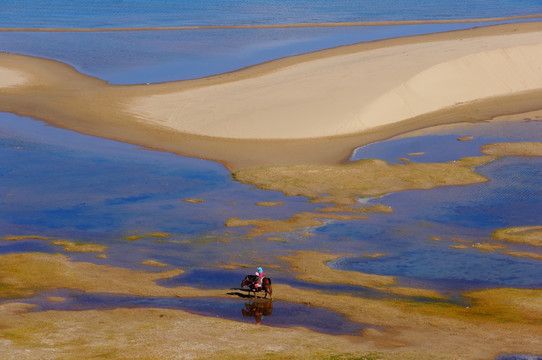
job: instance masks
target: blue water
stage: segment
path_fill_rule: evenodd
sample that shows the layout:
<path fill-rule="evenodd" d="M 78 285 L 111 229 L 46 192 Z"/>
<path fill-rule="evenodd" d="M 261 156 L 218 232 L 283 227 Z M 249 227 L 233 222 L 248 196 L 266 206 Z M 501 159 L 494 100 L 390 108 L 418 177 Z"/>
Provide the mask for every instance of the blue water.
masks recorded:
<path fill-rule="evenodd" d="M 8 52 L 54 59 L 71 65 L 81 72 L 117 84 L 151 83 L 198 78 L 236 70 L 275 59 L 360 42 L 371 41 L 389 38 L 455 30 L 468 28 L 483 24 L 437 24 L 323 28 L 240 29 L 223 29 L 188 31 L 147 31 L 82 33 L 66 32 L 57 33 L 43 32 L 0 32 L 0 50 Z"/>
<path fill-rule="evenodd" d="M 366 21 L 444 19 L 494 17 L 542 13 L 542 2 L 534 0 L 525 0 L 520 2 L 512 0 L 489 1 L 481 0 L 445 0 L 441 1 L 413 0 L 396 1 L 392 0 L 367 1 L 363 0 L 351 1 L 319 0 L 128 0 L 121 1 L 95 0 L 81 2 L 68 0 L 43 1 L 37 0 L 3 0 L 0 5 L 0 24 L 4 27 L 85 27 L 95 28 L 153 26 L 223 25 L 240 24 L 266 24 L 289 23 Z"/>
<path fill-rule="evenodd" d="M 38 306 L 32 311 L 60 310 L 65 311 L 79 311 L 95 309 L 104 310 L 119 308 L 138 308 L 147 307 L 167 309 L 178 309 L 201 315 L 224 318 L 242 322 L 255 323 L 278 327 L 285 327 L 302 326 L 311 330 L 336 335 L 356 335 L 367 326 L 362 324 L 349 321 L 345 316 L 327 309 L 275 300 L 252 299 L 236 296 L 229 298 L 214 298 L 210 297 L 196 298 L 141 297 L 111 294 L 89 294 L 78 291 L 68 290 L 55 290 L 37 297 L 27 302 Z M 66 301 L 60 302 L 53 302 L 46 300 L 47 296 L 63 297 Z"/>
<path fill-rule="evenodd" d="M 503 158 L 479 169 L 491 182 L 485 184 L 398 193 L 370 201 L 393 206 L 393 214 L 370 214 L 368 220 L 328 221 L 320 227 L 305 230 L 315 235 L 307 239 L 298 233 L 272 234 L 284 240 L 279 242 L 247 237 L 248 228 L 227 228 L 223 225 L 230 217 L 282 219 L 320 207 L 300 197 L 286 197 L 278 192 L 264 191 L 235 182 L 221 164 L 141 149 L 132 145 L 81 135 L 11 114 L 0 114 L 0 238 L 10 235 L 37 235 L 107 245 L 105 260 L 92 253 L 68 253 L 72 260 L 151 271 L 163 271 L 141 263 L 150 259 L 187 271 L 181 276 L 158 282 L 163 286 L 189 285 L 205 288 L 228 288 L 240 286 L 240 270 L 215 270 L 230 263 L 277 265 L 276 258 L 297 250 L 333 251 L 354 255 L 331 263 L 335 268 L 398 276 L 401 285 L 427 287 L 445 292 L 503 286 L 542 288 L 542 268 L 539 261 L 508 256 L 498 251 L 489 254 L 473 249 L 462 250 L 450 248 L 459 239 L 476 242 L 491 241 L 490 233 L 498 227 L 540 225 L 542 161 L 538 158 Z M 169 81 L 201 77 L 237 69 L 281 57 L 357 42 L 472 27 L 477 23 L 346 28 L 325 28 L 74 33 L 0 32 L 0 50 L 44 57 L 66 62 L 82 72 L 118 84 Z M 473 1 L 359 1 L 145 1 L 52 1 L 2 1 L 0 7 L 1 27 L 113 27 L 244 24 L 468 18 L 489 17 L 542 13 L 542 1 Z M 542 123 L 533 121 L 458 127 L 451 131 L 435 131 L 427 135 L 389 140 L 358 149 L 351 159 L 376 157 L 398 164 L 404 156 L 419 162 L 452 161 L 464 156 L 478 156 L 478 146 L 494 141 L 521 141 L 542 139 Z M 143 298 L 73 294 L 65 305 L 49 304 L 50 308 L 108 308 L 126 306 L 144 306 L 181 308 L 211 316 L 223 316 L 241 321 L 247 304 L 236 299 L 190 300 Z M 320 310 L 279 303 L 261 323 L 282 326 L 302 325 L 321 331 L 349 325 Z M 269 272 L 281 283 L 334 293 L 342 292 L 380 299 L 383 293 L 333 284 L 305 284 L 281 264 Z M 27 239 L 16 242 L 0 241 L 0 254 L 31 251 L 57 253 L 63 250 L 47 241 Z M 284 206 L 265 208 L 254 204 L 264 201 L 284 201 Z M 511 249 L 541 253 L 542 249 L 510 244 Z M 194 197 L 204 200 L 202 204 L 190 204 L 181 200 Z M 361 255 L 382 252 L 389 256 L 372 259 Z M 170 236 L 160 239 L 147 234 L 166 231 Z M 456 137 L 474 135 L 474 141 L 458 142 Z M 126 241 L 125 236 L 142 235 L 137 241 Z M 439 243 L 430 240 L 431 236 L 443 238 Z M 426 153 L 418 156 L 407 155 L 416 152 Z"/>
<path fill-rule="evenodd" d="M 316 250 L 341 249 L 341 253 L 359 254 L 384 253 L 389 256 L 373 259 L 355 256 L 335 261 L 332 266 L 342 269 L 397 276 L 402 283 L 445 290 L 459 290 L 500 286 L 541 287 L 542 270 L 539 261 L 512 257 L 498 252 L 486 254 L 474 249 L 460 250 L 451 248 L 456 238 L 476 242 L 491 241 L 490 234 L 495 229 L 511 226 L 539 225 L 542 202 L 538 179 L 542 174 L 542 158 L 504 158 L 481 167 L 479 171 L 492 181 L 483 184 L 396 193 L 371 201 L 391 206 L 395 212 L 391 214 L 371 214 L 368 220 L 346 221 L 329 221 L 323 226 L 311 230 L 313 238 L 301 238 L 297 233 L 275 234 L 285 240 L 279 243 L 246 238 L 247 228 L 227 228 L 223 225 L 230 217 L 283 219 L 303 211 L 314 211 L 318 206 L 298 197 L 287 197 L 277 192 L 263 191 L 235 182 L 222 166 L 211 162 L 140 149 L 132 145 L 91 137 L 44 125 L 39 122 L 9 114 L 0 114 L 0 191 L 4 194 L 0 202 L 0 237 L 11 235 L 40 235 L 107 245 L 107 259 L 97 259 L 94 254 L 69 254 L 76 260 L 154 271 L 163 270 L 142 265 L 142 261 L 150 259 L 187 270 L 183 276 L 160 282 L 164 286 L 185 285 L 216 288 L 238 287 L 242 276 L 238 271 L 206 271 L 227 262 L 259 263 L 262 257 L 282 256 L 285 250 Z M 428 156 L 437 151 L 439 159 L 478 155 L 478 144 L 502 140 L 501 129 L 506 128 L 511 140 L 529 140 L 537 137 L 542 129 L 542 122 L 532 121 L 470 126 L 451 133 L 393 140 L 364 147 L 355 152 L 358 157 L 367 156 L 393 159 L 406 151 L 425 150 Z M 46 241 L 32 239 L 16 242 L 0 242 L 0 253 L 35 251 L 55 253 L 62 250 Z M 276 268 L 275 274 L 283 282 L 297 284 L 292 274 Z M 485 132 L 486 136 L 469 142 L 457 142 L 456 137 Z M 286 205 L 268 208 L 254 205 L 261 201 L 281 201 Z M 152 232 L 168 232 L 170 236 L 164 239 L 145 235 Z M 192 204 L 181 201 L 188 198 L 201 198 L 204 203 Z M 335 288 L 322 285 L 324 290 L 352 292 L 356 290 Z M 143 235 L 141 239 L 134 241 L 123 240 L 128 235 Z M 444 141 L 433 141 L 434 136 L 446 139 L 451 144 L 443 148 Z M 430 242 L 432 235 L 442 238 L 441 242 Z M 515 245 L 516 250 L 539 251 Z M 367 296 L 382 296 L 378 294 L 363 293 Z"/>
<path fill-rule="evenodd" d="M 542 360 L 542 355 L 522 354 L 500 354 L 493 360 Z"/>

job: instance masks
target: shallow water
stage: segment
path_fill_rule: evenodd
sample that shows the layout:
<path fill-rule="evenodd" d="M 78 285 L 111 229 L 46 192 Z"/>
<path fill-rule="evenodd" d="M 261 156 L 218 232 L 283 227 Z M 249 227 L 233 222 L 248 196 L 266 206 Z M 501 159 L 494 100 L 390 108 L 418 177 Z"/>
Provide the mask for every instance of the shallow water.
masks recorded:
<path fill-rule="evenodd" d="M 0 32 L 0 51 L 54 59 L 71 65 L 82 73 L 103 79 L 113 84 L 151 83 L 198 78 L 236 70 L 275 59 L 355 43 L 389 38 L 463 29 L 481 25 L 482 24 L 439 24 L 320 28 L 244 29 L 225 29 L 186 31 L 175 30 L 161 31 L 101 32 L 96 33 L 52 32 Z"/>
<path fill-rule="evenodd" d="M 373 259 L 358 257 L 340 259 L 331 265 L 340 269 L 401 276 L 404 284 L 419 284 L 425 282 L 433 288 L 466 289 L 505 286 L 518 287 L 542 287 L 540 261 L 526 258 L 514 258 L 498 251 L 488 254 L 475 249 L 454 249 L 449 246 L 462 244 L 461 240 L 475 243 L 492 242 L 498 244 L 504 243 L 492 241 L 491 233 L 498 228 L 535 225 L 540 223 L 542 193 L 540 191 L 539 179 L 542 174 L 542 158 L 505 157 L 476 169 L 491 181 L 486 183 L 466 186 L 443 187 L 430 190 L 402 192 L 388 195 L 372 201 L 390 206 L 395 210 L 386 230 L 369 220 L 368 237 L 378 238 L 375 252 L 384 252 L 390 256 Z M 536 121 L 518 121 L 470 125 L 460 125 L 447 130 L 435 130 L 437 134 L 418 137 L 404 137 L 366 146 L 357 150 L 351 159 L 378 158 L 394 163 L 402 163 L 401 158 L 407 158 L 417 162 L 443 162 L 470 156 L 481 156 L 479 147 L 487 143 L 507 141 L 540 141 L 542 124 Z M 514 250 L 541 253 L 541 248 L 518 244 L 505 244 Z M 458 137 L 475 135 L 473 141 L 457 141 Z M 432 237 L 440 237 L 441 241 L 431 241 Z M 423 155 L 407 155 L 413 153 L 423 153 Z"/>
<path fill-rule="evenodd" d="M 273 256 L 284 256 L 284 250 L 317 250 L 340 249 L 355 256 L 332 262 L 332 266 L 341 269 L 399 276 L 402 284 L 452 291 L 500 286 L 541 287 L 542 271 L 539 261 L 513 257 L 496 252 L 487 254 L 474 249 L 452 249 L 459 239 L 475 242 L 491 242 L 490 233 L 499 228 L 512 226 L 539 225 L 542 203 L 538 183 L 542 170 L 542 160 L 538 158 L 503 158 L 480 168 L 480 172 L 491 179 L 490 183 L 393 194 L 369 201 L 392 206 L 393 214 L 370 214 L 369 220 L 327 221 L 323 226 L 306 230 L 314 235 L 309 238 L 300 237 L 298 232 L 267 235 L 283 238 L 281 242 L 265 241 L 265 237 L 246 238 L 249 228 L 227 228 L 223 225 L 230 217 L 283 219 L 304 211 L 314 211 L 319 207 L 300 197 L 287 197 L 278 192 L 264 191 L 235 182 L 223 167 L 211 162 L 140 149 L 134 146 L 86 136 L 44 125 L 39 122 L 9 114 L 0 114 L 0 134 L 1 191 L 5 195 L 0 203 L 0 236 L 19 235 L 38 235 L 107 245 L 107 259 L 97 259 L 94 253 L 70 254 L 74 259 L 150 271 L 162 270 L 140 264 L 150 259 L 188 271 L 181 276 L 160 282 L 164 286 L 189 285 L 199 287 L 226 288 L 238 285 L 245 273 L 228 270 L 208 270 L 229 262 L 272 263 Z M 410 150 L 413 141 L 431 158 L 433 152 L 440 152 L 432 161 L 477 155 L 480 144 L 504 139 L 499 134 L 500 123 L 464 128 L 476 131 L 486 128 L 486 137 L 468 143 L 455 140 L 466 133 L 437 134 L 445 140 L 434 142 L 435 135 L 397 139 L 364 147 L 356 152 L 356 157 L 379 157 L 379 149 L 384 149 L 381 158 L 392 160 Z M 16 242 L 1 242 L 0 253 L 32 251 L 58 252 L 63 250 L 44 240 L 28 240 Z M 542 122 L 507 122 L 506 127 L 512 139 L 525 140 L 538 136 Z M 370 297 L 383 296 L 376 292 L 313 284 L 315 288 L 338 292 L 359 292 Z M 283 269 L 276 269 L 273 275 L 285 283 L 302 284 Z M 256 202 L 279 201 L 285 205 L 274 207 L 256 206 Z M 537 252 L 541 250 L 526 246 L 509 245 L 511 249 Z M 360 255 L 383 252 L 385 257 L 367 258 Z M 203 199 L 201 204 L 193 204 L 182 201 L 190 198 Z M 131 235 L 143 236 L 135 241 L 124 240 Z M 153 236 L 157 232 L 170 234 L 164 238 Z M 431 241 L 431 237 L 442 238 L 439 242 Z M 446 141 L 455 142 L 443 148 Z"/>
<path fill-rule="evenodd" d="M 106 259 L 97 258 L 95 253 L 69 253 L 70 259 L 150 271 L 164 270 L 143 265 L 142 261 L 150 259 L 187 271 L 181 276 L 157 282 L 163 286 L 187 285 L 204 288 L 229 288 L 238 286 L 245 271 L 216 269 L 230 262 L 254 265 L 277 265 L 275 258 L 293 250 L 335 251 L 354 255 L 331 263 L 335 268 L 398 276 L 401 284 L 450 292 L 499 286 L 541 287 L 542 269 L 539 261 L 508 256 L 498 252 L 487 254 L 474 249 L 451 249 L 458 239 L 479 242 L 489 241 L 492 230 L 508 226 L 540 225 L 541 202 L 538 182 L 542 169 L 541 159 L 503 158 L 479 169 L 492 180 L 486 184 L 397 193 L 368 201 L 393 206 L 393 214 L 370 214 L 369 220 L 327 221 L 322 227 L 303 230 L 314 235 L 308 239 L 296 233 L 274 234 L 281 242 L 246 237 L 248 228 L 227 228 L 223 225 L 230 217 L 283 219 L 319 207 L 300 197 L 286 197 L 278 192 L 264 191 L 235 182 L 226 169 L 217 163 L 141 149 L 132 145 L 86 136 L 48 126 L 38 121 L 9 114 L 0 115 L 0 238 L 12 235 L 37 235 L 107 245 Z M 0 33 L 0 50 L 26 53 L 68 62 L 82 72 L 116 83 L 142 83 L 199 77 L 232 70 L 274 58 L 344 44 L 408 34 L 448 30 L 460 25 L 422 25 L 412 26 L 318 29 L 202 30 L 197 32 L 57 33 Z M 96 11 L 81 12 L 81 3 L 68 2 L 60 13 L 54 5 L 43 9 L 34 1 L 3 2 L 0 21 L 5 26 L 153 26 L 200 24 L 241 23 L 366 20 L 424 18 L 463 17 L 468 4 L 468 16 L 498 16 L 541 11 L 538 1 L 522 3 L 521 9 L 516 2 L 435 2 L 417 12 L 426 2 L 349 2 L 327 11 L 333 2 L 289 2 L 288 16 L 280 16 L 285 10 L 275 2 L 251 2 L 233 18 L 226 2 L 214 2 L 215 8 L 193 8 L 189 19 L 182 13 L 191 2 L 162 2 L 162 7 L 142 16 L 140 7 L 110 9 L 104 1 L 86 2 Z M 540 140 L 542 133 L 542 122 L 527 122 L 470 125 L 413 137 L 397 138 L 358 149 L 351 159 L 374 157 L 397 163 L 406 157 L 419 162 L 452 161 L 465 156 L 477 156 L 479 145 L 494 141 Z M 164 299 L 84 294 L 70 291 L 66 304 L 52 304 L 39 295 L 35 301 L 43 307 L 100 308 L 143 306 L 181 308 L 211 316 L 222 316 L 242 321 L 256 321 L 251 315 L 243 317 L 242 309 L 248 310 L 242 299 Z M 317 309 L 274 301 L 273 316 L 265 316 L 261 323 L 277 326 L 304 326 L 327 332 L 326 325 L 311 322 L 325 319 L 343 329 L 345 322 Z M 388 298 L 381 292 L 335 284 L 306 284 L 281 267 L 267 269 L 276 283 L 372 298 Z M 0 241 L 0 254 L 35 251 L 53 253 L 64 251 L 45 240 L 28 240 L 14 242 Z M 285 205 L 268 208 L 255 205 L 264 201 L 281 201 Z M 528 246 L 510 245 L 513 250 L 541 251 Z M 473 141 L 457 142 L 458 136 L 476 135 Z M 383 253 L 389 256 L 371 259 L 361 255 Z M 184 203 L 183 199 L 203 199 L 201 204 Z M 150 235 L 154 232 L 170 233 L 165 239 Z M 128 11 L 129 17 L 115 18 L 119 11 Z M 136 241 L 127 241 L 125 236 L 143 236 Z M 434 235 L 443 239 L 438 242 L 430 240 Z M 301 18 L 298 5 L 306 10 Z"/>
<path fill-rule="evenodd" d="M 524 0 L 519 7 L 517 1 L 509 0 L 497 0 L 489 2 L 482 0 L 445 0 L 441 1 L 417 0 L 394 1 L 390 0 L 371 1 L 295 0 L 132 0 L 113 2 L 109 0 L 94 0 L 82 2 L 76 2 L 69 0 L 57 0 L 53 2 L 45 2 L 37 0 L 3 0 L 0 9 L 0 23 L 4 27 L 89 27 L 96 28 L 119 27 L 156 26 L 225 25 L 238 24 L 266 24 L 289 23 L 369 21 L 443 19 L 496 17 L 542 13 L 542 4 L 535 0 Z"/>
<path fill-rule="evenodd" d="M 211 297 L 195 298 L 141 297 L 110 294 L 92 294 L 70 290 L 56 290 L 40 296 L 26 302 L 37 306 L 31 311 L 63 310 L 61 311 L 108 310 L 118 308 L 157 308 L 182 310 L 199 315 L 223 318 L 238 321 L 278 327 L 285 327 L 302 326 L 311 330 L 336 335 L 353 335 L 358 333 L 367 326 L 349 321 L 345 316 L 326 309 L 276 300 L 272 301 L 263 299 L 245 298 L 242 292 L 243 297 L 235 298 L 215 298 Z M 63 298 L 65 301 L 57 302 L 47 300 L 50 296 Z M 237 293 L 234 289 L 232 292 Z"/>
<path fill-rule="evenodd" d="M 519 354 L 518 354 L 500 354 L 493 360 L 542 360 L 542 355 Z"/>

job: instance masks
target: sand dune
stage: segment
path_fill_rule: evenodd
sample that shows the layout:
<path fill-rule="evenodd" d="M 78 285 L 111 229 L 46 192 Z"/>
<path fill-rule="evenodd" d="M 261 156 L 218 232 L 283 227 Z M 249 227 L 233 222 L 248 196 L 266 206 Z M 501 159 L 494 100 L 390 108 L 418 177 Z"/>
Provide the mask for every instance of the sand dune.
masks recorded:
<path fill-rule="evenodd" d="M 408 119 L 464 103 L 497 96 L 509 95 L 542 88 L 542 72 L 539 67 L 542 51 L 542 33 L 463 39 L 397 46 L 321 59 L 289 67 L 261 76 L 184 91 L 135 98 L 126 104 L 126 110 L 139 119 L 186 133 L 219 137 L 251 139 L 299 139 L 351 134 Z"/>
<path fill-rule="evenodd" d="M 230 73 L 201 79 L 148 85 L 116 86 L 79 73 L 65 64 L 25 56 L 0 53 L 0 110 L 34 117 L 56 125 L 89 134 L 128 142 L 152 148 L 219 161 L 234 169 L 266 165 L 305 163 L 336 163 L 346 160 L 353 148 L 409 131 L 435 125 L 466 121 L 478 121 L 500 116 L 542 110 L 542 21 L 494 26 L 443 33 L 363 43 L 282 59 Z"/>
<path fill-rule="evenodd" d="M 542 43 L 534 45 L 511 47 L 479 52 L 464 56 L 460 58 L 440 63 L 422 71 L 361 109 L 360 120 L 365 124 L 370 124 L 377 119 L 382 123 L 393 123 L 468 102 L 478 101 L 488 98 L 513 94 L 533 90 L 540 89 L 542 85 Z"/>

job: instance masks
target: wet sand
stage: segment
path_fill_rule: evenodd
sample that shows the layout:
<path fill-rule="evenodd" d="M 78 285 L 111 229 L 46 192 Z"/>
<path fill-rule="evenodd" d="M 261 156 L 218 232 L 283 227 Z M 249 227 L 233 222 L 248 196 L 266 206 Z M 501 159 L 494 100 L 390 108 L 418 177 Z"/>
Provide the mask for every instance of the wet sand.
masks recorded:
<path fill-rule="evenodd" d="M 0 67 L 24 75 L 27 82 L 14 87 L 6 80 L 0 81 L 0 110 L 38 118 L 55 125 L 92 135 L 104 137 L 180 154 L 222 162 L 232 170 L 268 165 L 305 163 L 318 164 L 334 164 L 346 161 L 353 148 L 412 130 L 445 123 L 487 120 L 498 116 L 541 110 L 542 74 L 536 64 L 542 53 L 542 22 L 499 25 L 473 29 L 356 44 L 278 60 L 230 73 L 194 80 L 147 85 L 115 86 L 79 73 L 69 66 L 54 61 L 10 54 L 0 54 Z"/>

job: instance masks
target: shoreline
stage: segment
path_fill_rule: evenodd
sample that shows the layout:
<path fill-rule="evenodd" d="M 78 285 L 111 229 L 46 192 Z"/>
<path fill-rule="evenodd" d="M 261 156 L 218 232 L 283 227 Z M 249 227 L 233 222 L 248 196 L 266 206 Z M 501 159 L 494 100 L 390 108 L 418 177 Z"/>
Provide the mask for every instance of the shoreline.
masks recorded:
<path fill-rule="evenodd" d="M 80 73 L 66 64 L 27 56 L 0 53 L 0 67 L 26 75 L 27 82 L 10 88 L 0 80 L 0 110 L 38 119 L 54 125 L 87 134 L 135 144 L 153 149 L 220 162 L 231 170 L 270 165 L 305 164 L 335 164 L 347 161 L 353 149 L 365 144 L 386 139 L 410 131 L 443 124 L 489 120 L 501 116 L 542 110 L 542 81 L 523 88 L 521 83 L 508 92 L 487 93 L 484 79 L 476 86 L 480 92 L 465 100 L 452 98 L 450 106 L 433 100 L 406 118 L 397 117 L 388 122 L 372 121 L 366 126 L 351 126 L 359 111 L 372 107 L 371 118 L 384 117 L 374 107 L 387 110 L 396 98 L 396 90 L 422 76 L 433 80 L 436 66 L 444 66 L 444 70 L 435 72 L 446 80 L 450 68 L 469 68 L 473 62 L 477 67 L 498 63 L 512 53 L 535 58 L 542 48 L 542 22 L 525 22 L 382 40 L 338 47 L 276 60 L 232 72 L 199 79 L 144 85 L 114 85 Z M 359 87 L 359 79 L 342 88 L 345 77 L 364 72 L 358 65 L 372 59 L 374 74 L 365 79 L 371 86 Z M 520 62 L 514 70 L 525 79 L 532 77 L 532 72 Z M 189 123 L 175 122 L 184 107 L 192 108 L 184 117 Z M 423 56 L 438 50 L 443 52 L 430 63 Z M 296 94 L 316 87 L 316 93 L 295 99 Z M 431 96 L 435 87 L 422 82 L 421 89 Z M 413 58 L 414 68 L 403 70 L 407 57 Z M 341 112 L 349 116 L 340 126 L 335 124 Z M 361 90 L 368 97 L 363 105 L 358 104 Z M 511 63 L 503 62 L 495 71 L 507 69 Z M 205 117 L 214 106 L 216 119 Z M 465 90 L 460 84 L 455 86 L 456 93 Z M 481 56 L 489 57 L 481 62 L 476 59 Z M 259 107 L 248 107 L 259 101 Z M 346 129 L 338 133 L 339 126 Z M 257 102 L 253 96 L 260 94 Z M 518 76 L 514 73 L 510 81 Z"/>

